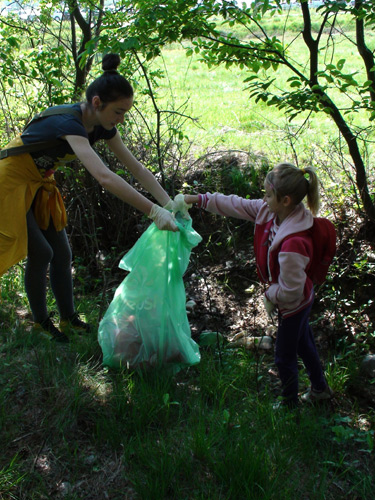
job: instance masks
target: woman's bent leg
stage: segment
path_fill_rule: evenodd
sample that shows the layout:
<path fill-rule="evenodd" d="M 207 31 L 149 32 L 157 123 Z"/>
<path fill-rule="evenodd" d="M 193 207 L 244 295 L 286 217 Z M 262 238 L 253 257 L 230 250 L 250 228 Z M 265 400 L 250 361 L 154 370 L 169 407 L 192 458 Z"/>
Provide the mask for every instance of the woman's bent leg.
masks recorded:
<path fill-rule="evenodd" d="M 34 321 L 39 323 L 45 320 L 48 316 L 46 294 L 47 296 L 47 275 L 49 265 L 50 267 L 50 281 L 52 290 L 54 294 L 61 318 L 68 318 L 74 314 L 73 288 L 72 281 L 71 260 L 72 256 L 70 247 L 65 230 L 57 232 L 54 227 L 52 220 L 47 230 L 41 230 L 37 224 L 32 209 L 27 213 L 28 243 L 28 254 L 25 273 L 25 287 Z"/>
<path fill-rule="evenodd" d="M 45 320 L 48 316 L 46 299 L 47 287 L 47 273 L 49 264 L 53 256 L 53 252 L 51 247 L 45 238 L 42 231 L 37 224 L 32 210 L 30 210 L 27 215 L 28 245 L 28 253 L 25 272 L 25 289 L 29 302 L 34 321 L 39 323 Z"/>
<path fill-rule="evenodd" d="M 56 231 L 51 220 L 49 227 L 44 233 L 45 237 L 53 251 L 53 256 L 50 263 L 50 280 L 52 289 L 60 315 L 60 319 L 66 319 L 71 317 L 74 313 L 73 285 L 72 274 L 72 254 L 67 235 L 65 230 L 60 231 Z"/>

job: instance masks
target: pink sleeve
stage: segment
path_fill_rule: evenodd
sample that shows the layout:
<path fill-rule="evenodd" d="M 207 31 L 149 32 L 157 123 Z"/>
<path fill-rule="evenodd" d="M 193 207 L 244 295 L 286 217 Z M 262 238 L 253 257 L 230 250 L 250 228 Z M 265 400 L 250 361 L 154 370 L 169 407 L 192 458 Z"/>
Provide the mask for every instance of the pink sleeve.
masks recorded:
<path fill-rule="evenodd" d="M 288 253 L 279 253 L 280 271 L 279 279 L 277 284 L 272 284 L 267 291 L 266 295 L 269 300 L 283 308 L 290 308 L 299 305 L 304 296 L 304 291 L 306 279 L 306 267 L 309 262 L 309 258 L 300 254 L 288 252 Z"/>
<path fill-rule="evenodd" d="M 291 309 L 299 305 L 304 297 L 304 290 L 307 277 L 306 273 L 306 269 L 310 261 L 309 249 L 310 243 L 300 238 L 292 238 L 282 244 L 282 248 L 278 256 L 280 271 L 278 279 L 278 283 L 272 284 L 269 288 L 266 293 L 267 298 L 272 302 L 282 308 Z"/>
<path fill-rule="evenodd" d="M 227 216 L 246 220 L 255 221 L 258 213 L 264 203 L 262 199 L 251 200 L 240 197 L 236 195 L 231 195 L 227 196 L 220 193 L 207 193 L 203 195 L 199 195 L 199 199 L 198 206 L 205 209 L 210 212 L 223 216 Z"/>

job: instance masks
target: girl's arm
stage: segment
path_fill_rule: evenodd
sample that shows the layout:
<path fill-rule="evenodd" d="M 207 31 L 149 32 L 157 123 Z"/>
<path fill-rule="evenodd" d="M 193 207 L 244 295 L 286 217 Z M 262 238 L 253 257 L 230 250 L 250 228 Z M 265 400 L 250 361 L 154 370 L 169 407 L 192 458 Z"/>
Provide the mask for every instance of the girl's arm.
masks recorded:
<path fill-rule="evenodd" d="M 277 304 L 281 308 L 292 309 L 299 306 L 304 297 L 307 278 L 306 270 L 311 258 L 311 243 L 300 236 L 286 240 L 282 245 L 278 256 L 279 270 L 278 282 L 270 285 L 265 295 L 272 303 Z"/>
<path fill-rule="evenodd" d="M 111 150 L 120 161 L 152 196 L 163 206 L 167 205 L 170 201 L 170 197 L 165 191 L 156 179 L 154 175 L 136 159 L 124 144 L 118 131 L 117 131 L 115 136 L 111 139 L 106 141 L 106 142 Z"/>
<path fill-rule="evenodd" d="M 161 229 L 168 229 L 174 231 L 178 230 L 177 226 L 174 224 L 172 215 L 168 211 L 156 206 L 131 186 L 123 179 L 104 165 L 102 161 L 92 148 L 87 138 L 80 136 L 67 135 L 65 138 L 70 145 L 77 157 L 92 176 L 98 181 L 100 185 L 123 201 L 129 204 L 154 219 L 157 226 Z M 155 212 L 158 212 L 158 221 L 155 217 Z M 154 183 L 158 184 L 156 178 Z M 161 187 L 160 191 L 164 192 Z"/>
<path fill-rule="evenodd" d="M 190 204 L 198 203 L 198 206 L 210 212 L 223 216 L 227 216 L 247 220 L 254 221 L 264 204 L 263 200 L 259 199 L 253 200 L 242 198 L 236 195 L 224 195 L 220 193 L 205 193 L 207 194 L 189 195 L 185 195 L 184 198 L 185 203 Z"/>
<path fill-rule="evenodd" d="M 187 205 L 195 204 L 199 202 L 199 195 L 184 195 L 184 200 Z"/>

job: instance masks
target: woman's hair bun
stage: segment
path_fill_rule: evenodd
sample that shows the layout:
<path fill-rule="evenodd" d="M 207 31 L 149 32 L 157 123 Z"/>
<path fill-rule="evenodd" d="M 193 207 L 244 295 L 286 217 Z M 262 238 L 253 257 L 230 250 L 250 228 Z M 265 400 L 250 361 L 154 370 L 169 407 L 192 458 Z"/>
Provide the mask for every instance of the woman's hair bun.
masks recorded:
<path fill-rule="evenodd" d="M 100 76 L 90 83 L 86 90 L 86 98 L 89 105 L 92 105 L 92 101 L 95 96 L 98 96 L 103 104 L 107 104 L 122 99 L 128 99 L 133 97 L 134 93 L 133 89 L 129 81 L 122 76 L 117 70 L 121 60 L 118 54 L 109 53 L 103 56 L 102 63 L 103 72 Z"/>
<path fill-rule="evenodd" d="M 109 53 L 104 56 L 102 62 L 102 67 L 103 71 L 116 71 L 121 61 L 120 56 L 117 54 Z"/>

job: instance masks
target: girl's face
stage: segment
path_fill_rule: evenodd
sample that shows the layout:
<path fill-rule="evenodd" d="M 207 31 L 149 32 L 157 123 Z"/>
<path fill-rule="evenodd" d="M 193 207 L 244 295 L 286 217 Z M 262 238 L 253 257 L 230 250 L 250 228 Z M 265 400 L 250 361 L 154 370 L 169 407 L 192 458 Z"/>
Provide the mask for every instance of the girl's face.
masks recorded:
<path fill-rule="evenodd" d="M 120 123 L 123 123 L 125 115 L 131 108 L 133 104 L 133 97 L 128 98 L 121 98 L 115 101 L 109 103 L 105 105 L 100 103 L 97 109 L 97 117 L 101 126 L 107 130 L 110 130 L 114 127 Z"/>
<path fill-rule="evenodd" d="M 265 182 L 265 192 L 264 201 L 267 203 L 269 210 L 277 215 L 283 210 L 284 206 L 282 202 L 278 200 L 276 195 L 274 191 L 268 182 Z"/>

